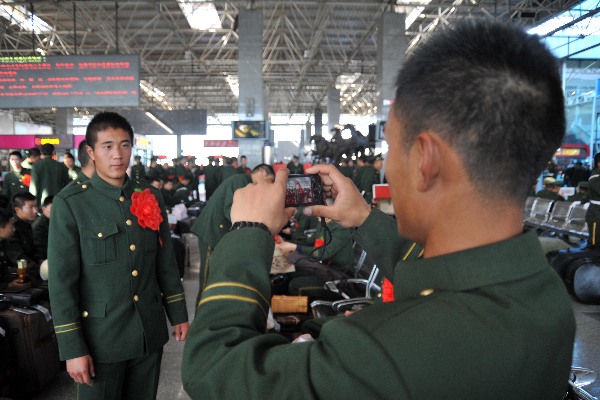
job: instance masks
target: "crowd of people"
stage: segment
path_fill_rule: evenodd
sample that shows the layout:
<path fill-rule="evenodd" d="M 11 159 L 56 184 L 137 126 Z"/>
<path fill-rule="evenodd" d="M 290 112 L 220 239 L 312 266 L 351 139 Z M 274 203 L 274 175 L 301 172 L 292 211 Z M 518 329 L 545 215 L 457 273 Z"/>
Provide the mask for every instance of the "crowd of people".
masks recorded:
<path fill-rule="evenodd" d="M 372 184 L 382 182 L 383 159 L 379 156 L 341 165 L 321 164 L 304 168 L 295 156 L 287 167 L 277 171 L 265 163 L 250 169 L 244 157 L 197 167 L 193 159 L 181 158 L 169 169 L 152 159 L 148 169 L 132 154 L 133 129 L 127 120 L 115 112 L 99 112 L 88 125 L 83 151 L 79 151 L 80 171 L 52 159 L 54 149 L 44 144 L 40 159 L 25 167 L 20 152 L 11 153 L 11 176 L 4 181 L 5 194 L 0 213 L 0 273 L 8 286 L 14 250 L 35 265 L 48 258 L 48 289 L 60 355 L 77 386 L 78 399 L 155 399 L 164 344 L 169 340 L 167 319 L 177 341 L 186 341 L 182 369 L 184 388 L 193 399 L 341 398 L 345 399 L 410 398 L 560 399 L 566 391 L 576 326 L 570 300 L 558 276 L 549 267 L 534 231 L 523 233 L 523 207 L 531 186 L 561 142 L 566 127 L 561 81 L 555 59 L 539 40 L 517 28 L 493 22 L 466 20 L 450 29 L 440 29 L 408 55 L 396 80 L 396 92 L 386 125 L 387 157 L 385 176 L 390 186 L 395 219 L 372 207 Z M 272 291 L 270 271 L 276 244 L 296 268 L 286 292 L 301 295 L 328 280 L 352 275 L 355 242 L 368 253 L 388 283 L 386 299 L 356 312 L 317 323 L 296 343 L 279 334 L 266 332 Z M 201 257 L 200 282 L 193 322 L 189 324 L 184 292 L 174 254 L 168 217 L 170 207 L 195 200 L 201 176 L 206 189 L 206 204 L 190 229 L 199 239 Z M 288 173 L 320 174 L 328 205 L 284 208 Z M 30 273 L 31 284 L 42 284 L 43 275 Z M 600 169 L 593 170 L 588 182 L 600 177 Z M 84 172 L 84 162 L 95 170 Z"/>

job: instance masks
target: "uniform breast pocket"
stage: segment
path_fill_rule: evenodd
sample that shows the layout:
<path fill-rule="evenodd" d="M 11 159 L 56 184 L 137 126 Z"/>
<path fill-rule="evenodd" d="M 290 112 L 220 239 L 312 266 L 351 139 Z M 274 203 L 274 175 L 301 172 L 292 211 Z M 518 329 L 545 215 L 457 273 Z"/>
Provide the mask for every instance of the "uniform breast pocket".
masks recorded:
<path fill-rule="evenodd" d="M 158 246 L 159 234 L 155 231 L 147 229 L 142 230 L 142 237 L 144 245 L 144 253 L 156 253 Z"/>
<path fill-rule="evenodd" d="M 118 250 L 117 243 L 119 230 L 116 224 L 104 224 L 102 225 L 89 225 L 84 228 L 82 242 L 83 252 L 82 256 L 84 260 L 85 264 L 91 265 L 106 264 L 118 261 Z"/>

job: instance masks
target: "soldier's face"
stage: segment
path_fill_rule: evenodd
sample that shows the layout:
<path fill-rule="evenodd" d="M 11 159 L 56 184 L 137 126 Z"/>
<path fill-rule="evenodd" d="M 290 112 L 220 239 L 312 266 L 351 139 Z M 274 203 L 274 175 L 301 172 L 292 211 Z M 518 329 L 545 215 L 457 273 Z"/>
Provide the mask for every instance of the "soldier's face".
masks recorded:
<path fill-rule="evenodd" d="M 88 146 L 88 152 L 90 159 L 94 161 L 97 175 L 111 185 L 119 187 L 123 185 L 132 151 L 132 144 L 128 133 L 124 130 L 119 128 L 115 129 L 109 127 L 105 130 L 98 132 L 96 144 L 93 149 Z"/>
<path fill-rule="evenodd" d="M 15 213 L 21 220 L 26 221 L 33 222 L 36 218 L 38 209 L 35 200 L 29 200 L 21 207 L 15 207 Z"/>
<path fill-rule="evenodd" d="M 12 169 L 16 170 L 21 168 L 21 158 L 15 155 L 11 155 L 10 157 L 9 155 L 10 166 L 11 164 Z"/>

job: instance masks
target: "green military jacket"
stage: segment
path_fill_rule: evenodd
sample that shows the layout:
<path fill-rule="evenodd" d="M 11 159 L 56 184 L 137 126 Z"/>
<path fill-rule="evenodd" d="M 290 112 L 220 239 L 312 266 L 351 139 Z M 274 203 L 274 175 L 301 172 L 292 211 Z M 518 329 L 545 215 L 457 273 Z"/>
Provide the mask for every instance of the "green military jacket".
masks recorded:
<path fill-rule="evenodd" d="M 244 187 L 253 182 L 251 176 L 246 174 L 235 174 L 227 179 L 219 186 L 205 206 L 200 215 L 193 224 L 190 231 L 197 235 L 201 241 L 212 248 L 214 248 L 223 236 L 231 227 L 231 219 L 230 215 L 234 192 L 239 189 Z"/>
<path fill-rule="evenodd" d="M 236 168 L 230 165 L 226 165 L 221 167 L 220 167 L 218 172 L 219 176 L 218 179 L 219 185 L 228 178 L 235 175 L 239 173 Z"/>
<path fill-rule="evenodd" d="M 212 254 L 210 276 L 185 345 L 182 370 L 184 387 L 193 399 L 461 399 L 560 399 L 565 389 L 570 369 L 575 326 L 570 300 L 557 274 L 549 268 L 535 233 L 527 233 L 506 241 L 442 256 L 397 263 L 408 242 L 401 241 L 396 229 L 388 230 L 390 218 L 375 209 L 355 235 L 360 244 L 373 256 L 385 275 L 394 280 L 397 301 L 376 304 L 343 318 L 336 318 L 326 323 L 316 341 L 293 344 L 279 334 L 264 334 L 271 296 L 269 272 L 274 246 L 271 235 L 258 228 L 239 229 L 225 235 Z"/>
<path fill-rule="evenodd" d="M 367 203 L 371 204 L 373 197 L 373 184 L 377 184 L 380 183 L 379 178 L 380 176 L 378 171 L 371 166 L 365 166 L 363 169 L 361 174 L 358 188 L 367 202 Z"/>
<path fill-rule="evenodd" d="M 162 347 L 169 339 L 165 316 L 165 312 L 171 324 L 176 325 L 188 321 L 184 295 L 175 258 L 162 196 L 156 189 L 144 183 L 135 183 L 128 179 L 122 187 L 111 186 L 95 174 L 91 180 L 65 189 L 54 197 L 48 250 L 50 298 L 61 360 L 66 360 L 90 354 L 96 362 L 108 363 L 132 359 Z M 141 227 L 136 216 L 130 210 L 134 191 L 147 188 L 157 198 L 163 220 L 158 231 Z"/>
<path fill-rule="evenodd" d="M 208 165 L 204 167 L 204 179 L 206 195 L 206 200 L 208 200 L 213 194 L 219 185 L 219 171 L 218 167 L 212 165 Z"/>
<path fill-rule="evenodd" d="M 56 161 L 49 157 L 45 157 L 32 166 L 32 176 L 30 188 L 30 192 L 37 198 L 38 206 L 39 208 L 47 196 L 56 194 L 71 181 L 69 176 L 67 167 L 63 164 Z"/>
<path fill-rule="evenodd" d="M 16 193 L 29 191 L 29 187 L 23 183 L 22 178 L 27 174 L 31 174 L 31 170 L 24 168 L 19 172 L 12 170 L 4 176 L 3 187 L 3 194 L 7 196 L 10 202 L 12 198 Z"/>
<path fill-rule="evenodd" d="M 146 177 L 146 173 L 144 165 L 141 163 L 137 164 L 132 165 L 131 170 L 131 179 L 134 181 L 140 181 L 145 179 Z"/>
<path fill-rule="evenodd" d="M 35 248 L 36 254 L 36 260 L 41 261 L 47 259 L 47 252 L 49 232 L 49 219 L 42 213 L 32 224 L 33 240 Z"/>
<path fill-rule="evenodd" d="M 536 197 L 557 201 L 564 201 L 564 198 L 557 193 L 551 191 L 546 189 L 542 189 L 535 194 Z"/>

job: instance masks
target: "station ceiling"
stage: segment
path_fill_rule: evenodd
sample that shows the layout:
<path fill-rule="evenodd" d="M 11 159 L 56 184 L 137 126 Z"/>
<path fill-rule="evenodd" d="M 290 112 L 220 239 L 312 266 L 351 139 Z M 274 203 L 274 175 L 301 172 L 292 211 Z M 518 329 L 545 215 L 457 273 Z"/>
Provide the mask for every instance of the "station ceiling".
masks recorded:
<path fill-rule="evenodd" d="M 213 1 L 222 26 L 209 30 L 192 29 L 177 0 L 132 1 L 18 1 L 0 0 L 0 5 L 23 7 L 48 24 L 51 31 L 32 33 L 8 18 L 0 18 L 0 56 L 99 54 L 138 54 L 141 62 L 140 79 L 155 95 L 141 94 L 141 108 L 206 109 L 209 115 L 238 113 L 238 100 L 229 86 L 236 80 L 238 47 L 237 16 L 241 9 L 257 9 L 263 12 L 263 73 L 269 112 L 281 114 L 312 114 L 317 106 L 326 110 L 327 90 L 337 85 L 342 95 L 341 113 L 372 115 L 376 104 L 376 43 L 378 22 L 384 12 L 399 12 L 417 17 L 406 31 L 410 51 L 424 36 L 438 28 L 469 16 L 484 17 L 528 27 L 534 26 L 578 4 L 577 0 L 358 0 L 252 0 Z M 49 104 L 48 109 L 22 109 L 37 123 L 54 123 L 54 111 Z"/>

